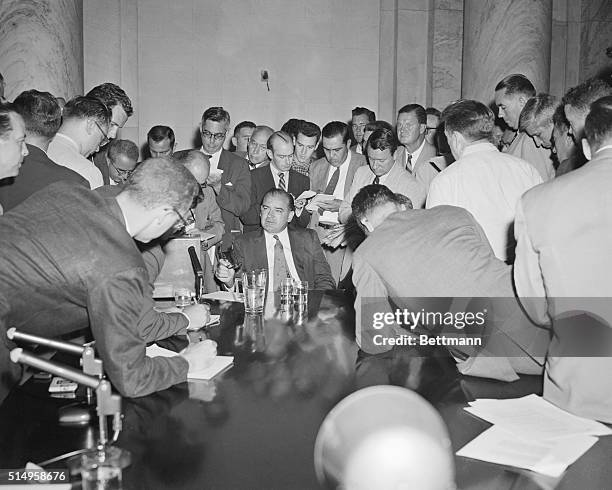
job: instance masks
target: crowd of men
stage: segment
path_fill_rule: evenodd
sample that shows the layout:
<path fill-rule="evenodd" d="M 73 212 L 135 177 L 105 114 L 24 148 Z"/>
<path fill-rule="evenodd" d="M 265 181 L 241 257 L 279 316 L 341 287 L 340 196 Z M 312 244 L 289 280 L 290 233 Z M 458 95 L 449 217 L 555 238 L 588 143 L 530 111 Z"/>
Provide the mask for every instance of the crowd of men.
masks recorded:
<path fill-rule="evenodd" d="M 537 90 L 525 76 L 512 73 L 490 89 L 495 111 L 480 100 L 458 100 L 441 111 L 412 103 L 400 108 L 395 121 L 378 120 L 372 110 L 356 106 L 349 122 L 330 121 L 321 128 L 313 122 L 291 118 L 278 130 L 260 122 L 242 121 L 232 129 L 230 115 L 222 106 L 205 109 L 200 122 L 201 147 L 177 151 L 174 130 L 162 124 L 149 129 L 142 163 L 136 143 L 116 137 L 134 111 L 130 99 L 118 85 L 104 83 L 62 105 L 52 94 L 31 89 L 0 105 L 0 249 L 0 401 L 20 374 L 7 359 L 11 344 L 3 333 L 10 326 L 51 337 L 90 327 L 111 382 L 125 396 L 142 396 L 185 380 L 189 369 L 208 363 L 215 353 L 214 342 L 192 343 L 178 358 L 147 358 L 145 345 L 206 323 L 209 313 L 204 305 L 192 305 L 179 314 L 157 313 L 154 308 L 152 285 L 163 263 L 163 242 L 179 230 L 205 234 L 206 290 L 233 288 L 237 269 L 268 268 L 268 292 L 275 292 L 284 278 L 306 281 L 316 289 L 345 288 L 356 292 L 357 342 L 364 353 L 377 354 L 365 312 L 372 297 L 378 310 L 412 306 L 410 297 L 519 297 L 530 318 L 508 335 L 529 361 L 521 364 L 502 346 L 508 377 L 543 369 L 534 361 L 548 352 L 545 376 L 545 396 L 578 414 L 612 422 L 612 383 L 607 375 L 611 351 L 573 355 L 566 343 L 575 341 L 576 329 L 558 327 L 557 319 L 570 311 L 587 312 L 600 321 L 588 331 L 598 339 L 609 336 L 610 307 L 596 298 L 612 297 L 612 266 L 606 255 L 612 246 L 612 93 L 610 80 L 590 79 L 568 91 L 561 100 Z M 462 357 L 457 364 L 462 372 L 486 376 L 488 367 Z M 216 258 L 215 251 L 233 251 L 234 261 Z M 561 301 L 563 297 L 586 298 L 596 301 Z M 403 325 L 394 324 L 389 331 L 399 333 Z"/>

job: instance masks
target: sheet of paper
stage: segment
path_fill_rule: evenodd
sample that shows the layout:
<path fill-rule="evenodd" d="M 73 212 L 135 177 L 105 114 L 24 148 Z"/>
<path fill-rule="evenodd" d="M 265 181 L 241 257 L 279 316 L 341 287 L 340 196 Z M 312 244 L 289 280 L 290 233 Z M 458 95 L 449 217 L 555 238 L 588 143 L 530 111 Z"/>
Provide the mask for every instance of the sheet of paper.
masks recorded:
<path fill-rule="evenodd" d="M 213 361 L 212 365 L 203 370 L 195 371 L 188 371 L 188 379 L 194 379 L 209 380 L 218 374 L 230 367 L 233 363 L 233 356 L 216 356 Z M 154 344 L 146 348 L 146 355 L 149 357 L 174 357 L 178 355 L 178 353 L 158 346 Z"/>
<path fill-rule="evenodd" d="M 564 471 L 593 445 L 597 442 L 597 437 L 582 435 L 577 435 L 559 439 L 545 441 L 524 439 L 498 426 L 494 426 L 484 432 L 458 451 L 456 455 L 498 464 L 527 469 L 539 473 L 554 477 L 560 476 Z"/>
<path fill-rule="evenodd" d="M 199 330 L 208 326 L 214 325 L 220 322 L 220 315 L 212 315 L 211 313 L 209 322 L 205 324 L 207 325 L 201 326 L 197 326 L 197 325 L 188 327 L 188 330 Z"/>
<path fill-rule="evenodd" d="M 594 435 L 599 436 L 612 434 L 612 429 L 598 422 L 576 416 L 563 410 L 548 402 L 541 397 L 534 394 L 515 399 L 499 400 L 480 399 L 473 402 L 465 410 L 487 421 L 500 426 L 513 433 L 534 439 L 553 439 L 576 435 Z"/>
<path fill-rule="evenodd" d="M 153 298 L 170 298 L 174 296 L 174 286 L 170 283 L 163 283 L 154 283 Z"/>
<path fill-rule="evenodd" d="M 244 303 L 244 298 L 241 293 L 236 293 L 228 291 L 216 291 L 218 292 L 209 293 L 201 296 L 201 299 L 237 302 Z"/>
<path fill-rule="evenodd" d="M 332 195 L 324 194 L 316 194 L 308 204 L 307 203 L 306 209 L 312 212 L 317 211 L 319 203 L 332 201 L 336 198 Z"/>
<path fill-rule="evenodd" d="M 295 199 L 298 200 L 305 199 L 309 199 L 315 196 L 316 194 L 316 192 L 311 190 L 307 190 L 303 192 Z"/>

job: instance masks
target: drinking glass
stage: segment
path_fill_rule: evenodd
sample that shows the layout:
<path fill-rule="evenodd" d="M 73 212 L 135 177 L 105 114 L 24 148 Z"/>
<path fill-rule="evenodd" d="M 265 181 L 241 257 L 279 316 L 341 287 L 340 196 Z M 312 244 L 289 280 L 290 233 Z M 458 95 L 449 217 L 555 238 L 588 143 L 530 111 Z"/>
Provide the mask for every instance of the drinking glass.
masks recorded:
<path fill-rule="evenodd" d="M 122 486 L 122 469 L 129 465 L 131 460 L 130 453 L 117 447 L 111 446 L 106 447 L 89 451 L 81 456 L 81 466 L 82 486 L 83 490 L 121 490 Z"/>
<path fill-rule="evenodd" d="M 286 277 L 288 278 L 283 279 L 280 286 L 280 300 L 281 306 L 286 305 L 290 305 L 293 301 L 293 279 L 290 277 Z"/>
<path fill-rule="evenodd" d="M 302 308 L 306 306 L 308 302 L 308 281 L 293 281 L 293 299 L 294 305 L 298 307 L 298 308 Z"/>
<path fill-rule="evenodd" d="M 174 290 L 175 306 L 181 308 L 191 305 L 192 293 L 188 288 L 177 288 Z"/>
<path fill-rule="evenodd" d="M 267 269 L 259 269 L 250 271 L 243 272 L 242 276 L 245 310 L 248 313 L 259 313 L 263 312 L 264 306 L 267 283 Z"/>

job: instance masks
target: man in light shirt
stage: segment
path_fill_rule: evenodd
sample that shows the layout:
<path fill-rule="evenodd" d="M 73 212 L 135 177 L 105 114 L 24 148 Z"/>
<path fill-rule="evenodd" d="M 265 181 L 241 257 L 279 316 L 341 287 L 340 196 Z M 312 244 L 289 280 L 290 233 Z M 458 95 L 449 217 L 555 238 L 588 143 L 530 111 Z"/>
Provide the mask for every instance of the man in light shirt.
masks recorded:
<path fill-rule="evenodd" d="M 427 209 L 440 205 L 451 205 L 467 209 L 482 227 L 491 245 L 496 257 L 509 263 L 513 263 L 515 242 L 512 236 L 512 230 L 517 202 L 525 191 L 542 182 L 542 178 L 534 167 L 514 156 L 501 152 L 489 141 L 494 123 L 494 116 L 491 110 L 480 102 L 472 100 L 461 100 L 448 106 L 442 113 L 442 120 L 445 125 L 445 131 L 455 162 L 440 173 L 431 184 L 426 205 Z"/>
<path fill-rule="evenodd" d="M 295 210 L 293 197 L 282 189 L 274 188 L 265 193 L 261 206 L 261 223 L 262 229 L 239 236 L 234 243 L 236 262 L 246 271 L 263 268 L 268 269 L 268 292 L 275 292 L 284 278 L 289 277 L 295 280 L 307 281 L 310 289 L 331 289 L 335 287 L 331 272 L 316 234 L 313 230 L 294 227 L 288 228 Z M 221 260 L 216 268 L 216 277 L 226 288 L 234 287 L 235 270 L 229 267 Z"/>
<path fill-rule="evenodd" d="M 102 173 L 87 157 L 93 153 L 97 152 L 99 148 L 108 142 L 111 117 L 111 111 L 99 100 L 93 98 L 79 96 L 69 101 L 64 108 L 61 127 L 49 146 L 47 154 L 51 160 L 76 172 L 85 178 L 89 183 L 91 190 L 104 185 Z"/>
<path fill-rule="evenodd" d="M 221 211 L 225 226 L 225 232 L 222 245 L 223 249 L 229 248 L 233 240 L 233 234 L 240 234 L 242 229 L 239 217 L 248 210 L 251 202 L 251 178 L 247 162 L 242 158 L 224 149 L 223 145 L 230 125 L 230 114 L 222 107 L 210 107 L 203 114 L 200 126 L 202 146 L 199 150 L 208 157 L 210 162 L 210 172 L 207 183 L 215 192 L 218 205 Z"/>
<path fill-rule="evenodd" d="M 528 100 L 536 95 L 536 91 L 532 83 L 523 74 L 513 74 L 506 77 L 495 86 L 495 104 L 498 108 L 499 117 L 504 120 L 508 127 L 517 132 L 511 144 L 504 151 L 526 161 L 537 169 L 544 182 L 554 178 L 555 173 L 550 150 L 543 147 L 537 147 L 533 139 L 526 132 L 518 131 L 520 114 Z"/>
<path fill-rule="evenodd" d="M 337 232 L 333 229 L 341 226 L 338 219 L 338 213 L 343 201 L 347 198 L 356 172 L 359 167 L 366 165 L 366 161 L 363 155 L 359 155 L 351 150 L 348 125 L 339 121 L 332 121 L 324 126 L 322 132 L 322 144 L 325 156 L 312 163 L 310 170 L 310 189 L 318 193 L 333 197 L 325 201 L 319 201 L 318 212 L 313 212 L 309 227 L 316 229 L 322 244 L 326 241 L 327 236 Z M 332 275 L 338 283 L 349 269 L 343 268 L 344 256 L 347 249 L 338 247 L 334 248 L 325 246 L 326 257 L 332 270 Z"/>

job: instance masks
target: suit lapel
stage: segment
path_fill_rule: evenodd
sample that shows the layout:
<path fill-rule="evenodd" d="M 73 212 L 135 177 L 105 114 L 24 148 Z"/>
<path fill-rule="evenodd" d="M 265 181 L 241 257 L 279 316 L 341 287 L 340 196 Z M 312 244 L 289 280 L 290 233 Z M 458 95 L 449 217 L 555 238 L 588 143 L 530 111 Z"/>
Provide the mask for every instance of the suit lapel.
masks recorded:
<path fill-rule="evenodd" d="M 296 236 L 296 232 L 288 228 L 288 233 L 294 264 L 300 280 L 304 281 L 306 276 L 304 267 L 303 258 L 307 256 L 305 254 L 304 243 Z"/>
<path fill-rule="evenodd" d="M 261 189 L 266 191 L 276 187 L 270 166 L 271 165 L 266 165 L 268 166 L 262 167 L 265 169 L 261 171 L 263 181 L 263 185 Z M 263 198 L 263 195 L 259 197 Z"/>

